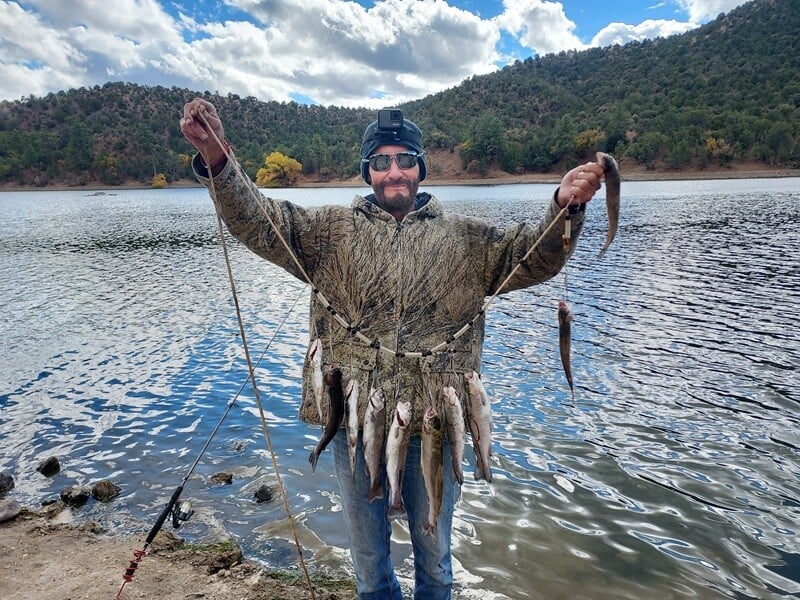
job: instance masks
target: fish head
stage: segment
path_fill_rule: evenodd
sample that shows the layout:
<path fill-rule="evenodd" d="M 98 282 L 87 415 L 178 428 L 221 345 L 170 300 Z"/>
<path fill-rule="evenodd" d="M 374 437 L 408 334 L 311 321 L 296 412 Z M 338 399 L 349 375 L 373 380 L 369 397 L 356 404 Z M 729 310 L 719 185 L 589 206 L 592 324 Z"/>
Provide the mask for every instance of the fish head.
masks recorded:
<path fill-rule="evenodd" d="M 597 152 L 596 157 L 597 162 L 603 167 L 605 173 L 614 172 L 618 172 L 618 165 L 614 157 L 609 154 L 602 152 Z"/>
<path fill-rule="evenodd" d="M 337 364 L 332 364 L 328 371 L 325 373 L 324 378 L 325 384 L 330 387 L 334 385 L 341 385 L 342 379 L 342 373 Z"/>
<path fill-rule="evenodd" d="M 443 389 L 444 398 L 446 402 L 450 405 L 454 405 L 459 402 L 459 399 L 454 388 L 452 386 L 448 386 Z"/>
<path fill-rule="evenodd" d="M 380 388 L 373 388 L 369 400 L 374 410 L 378 411 L 382 410 L 385 406 L 385 398 L 383 392 Z"/>
<path fill-rule="evenodd" d="M 405 427 L 410 423 L 412 411 L 411 410 L 411 401 L 405 401 L 397 404 L 396 411 L 397 420 L 401 427 Z"/>
<path fill-rule="evenodd" d="M 441 429 L 441 420 L 435 408 L 431 405 L 426 408 L 423 418 L 423 429 L 428 433 Z"/>
<path fill-rule="evenodd" d="M 321 360 L 322 348 L 322 343 L 320 339 L 316 338 L 310 345 L 308 349 L 308 357 L 310 361 Z"/>
<path fill-rule="evenodd" d="M 561 300 L 558 304 L 558 319 L 560 323 L 567 323 L 572 321 L 573 315 L 571 310 L 565 301 Z"/>

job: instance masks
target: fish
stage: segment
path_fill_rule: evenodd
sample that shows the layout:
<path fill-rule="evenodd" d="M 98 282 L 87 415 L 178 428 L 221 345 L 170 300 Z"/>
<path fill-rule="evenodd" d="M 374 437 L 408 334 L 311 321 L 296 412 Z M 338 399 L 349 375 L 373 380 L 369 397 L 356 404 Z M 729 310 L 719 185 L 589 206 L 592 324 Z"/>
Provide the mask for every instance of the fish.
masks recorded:
<path fill-rule="evenodd" d="M 308 358 L 311 370 L 311 383 L 316 405 L 320 419 L 323 419 L 323 414 L 322 405 L 324 393 L 324 386 L 322 364 L 322 342 L 318 337 L 310 346 L 308 352 Z"/>
<path fill-rule="evenodd" d="M 599 151 L 596 156 L 597 161 L 604 169 L 606 189 L 606 203 L 609 226 L 607 232 L 605 244 L 597 256 L 598 259 L 602 257 L 612 242 L 617 232 L 620 207 L 620 175 L 618 165 L 613 156 Z"/>
<path fill-rule="evenodd" d="M 367 497 L 368 502 L 384 497 L 384 493 L 381 478 L 382 472 L 385 430 L 385 400 L 383 392 L 380 388 L 372 388 L 364 418 L 362 441 L 366 470 L 370 480 L 370 486 Z"/>
<path fill-rule="evenodd" d="M 405 401 L 397 404 L 386 441 L 385 454 L 386 469 L 389 486 L 389 506 L 391 512 L 396 513 L 403 510 L 402 493 L 402 474 L 404 469 L 410 437 L 411 425 L 411 401 Z"/>
<path fill-rule="evenodd" d="M 357 380 L 351 379 L 348 383 L 345 393 L 345 402 L 346 428 L 348 444 L 348 449 L 351 472 L 355 477 L 355 465 L 358 441 L 358 431 L 359 429 L 358 410 L 359 385 Z"/>
<path fill-rule="evenodd" d="M 491 408 L 489 399 L 478 372 L 473 371 L 465 374 L 468 385 L 470 401 L 469 421 L 471 434 L 476 457 L 476 468 L 474 474 L 474 480 L 484 479 L 490 484 L 492 480 L 492 475 L 489 465 L 489 456 L 491 456 Z"/>
<path fill-rule="evenodd" d="M 453 387 L 448 386 L 443 389 L 444 399 L 444 411 L 446 428 L 451 452 L 454 475 L 459 484 L 463 486 L 463 472 L 462 465 L 464 457 L 465 435 L 465 424 L 462 405 Z"/>
<path fill-rule="evenodd" d="M 437 412 L 433 406 L 428 406 L 423 416 L 421 443 L 421 466 L 428 502 L 428 515 L 427 520 L 423 527 L 423 534 L 433 535 L 436 529 L 436 525 L 441 509 L 444 483 L 443 472 L 443 439 L 442 422 Z"/>
<path fill-rule="evenodd" d="M 329 403 L 328 418 L 321 438 L 308 458 L 312 466 L 312 474 L 315 470 L 319 456 L 336 434 L 341 426 L 344 413 L 344 395 L 342 385 L 342 371 L 333 364 L 325 376 L 325 382 L 328 387 L 329 393 Z"/>
<path fill-rule="evenodd" d="M 573 319 L 573 314 L 566 302 L 562 300 L 558 304 L 559 347 L 562 366 L 574 400 L 574 395 L 573 380 L 571 368 L 571 360 L 570 356 L 571 350 L 571 323 Z"/>

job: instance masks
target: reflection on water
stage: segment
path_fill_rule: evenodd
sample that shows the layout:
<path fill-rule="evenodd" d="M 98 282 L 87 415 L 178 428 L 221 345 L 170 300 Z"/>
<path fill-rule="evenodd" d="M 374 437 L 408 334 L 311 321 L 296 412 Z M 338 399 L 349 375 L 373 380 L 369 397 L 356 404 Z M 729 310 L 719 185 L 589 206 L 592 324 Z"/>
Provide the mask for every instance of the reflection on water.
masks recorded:
<path fill-rule="evenodd" d="M 568 290 L 561 276 L 540 287 L 503 296 L 489 308 L 484 376 L 495 405 L 493 483 L 466 481 L 454 520 L 454 553 L 459 598 L 774 598 L 800 595 L 800 428 L 800 340 L 800 260 L 795 249 L 800 216 L 800 180 L 634 183 L 625 184 L 622 220 L 616 241 L 601 262 L 595 259 L 605 233 L 603 203 L 592 206 L 580 246 L 568 268 Z M 0 254 L 0 469 L 14 473 L 16 499 L 33 504 L 53 497 L 67 485 L 111 477 L 123 486 L 123 496 L 107 506 L 92 504 L 80 513 L 116 529 L 149 527 L 247 376 L 211 204 L 201 190 L 127 191 L 100 197 L 78 193 L 1 193 Z M 320 432 L 297 422 L 300 367 L 304 348 L 307 288 L 234 244 L 230 249 L 252 352 L 258 356 L 298 296 L 303 298 L 259 364 L 257 374 L 285 484 L 313 568 L 349 569 L 336 484 L 327 455 L 312 476 L 306 459 Z M 251 496 L 260 484 L 274 481 L 252 393 L 247 386 L 185 489 L 198 513 L 180 532 L 194 539 L 229 530 L 252 557 L 280 566 L 295 564 L 296 556 L 280 503 L 256 504 Z M 538 215 L 552 191 L 551 185 L 433 188 L 450 210 L 478 214 L 502 224 Z M 575 402 L 571 401 L 557 355 L 556 305 L 566 295 L 572 307 Z M 312 205 L 348 199 L 349 190 L 287 190 L 280 195 Z M 411 581 L 410 543 L 402 525 L 395 525 L 401 576 Z M 62 459 L 63 472 L 49 481 L 34 471 L 38 460 L 53 453 Z M 222 469 L 235 473 L 232 486 L 209 487 L 207 478 Z"/>

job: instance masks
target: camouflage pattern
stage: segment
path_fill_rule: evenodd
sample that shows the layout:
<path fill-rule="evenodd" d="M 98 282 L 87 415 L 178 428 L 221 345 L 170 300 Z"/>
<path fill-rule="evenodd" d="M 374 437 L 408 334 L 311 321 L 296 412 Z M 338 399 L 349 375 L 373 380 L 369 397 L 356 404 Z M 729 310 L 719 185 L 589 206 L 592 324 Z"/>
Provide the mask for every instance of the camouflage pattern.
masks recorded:
<path fill-rule="evenodd" d="M 441 202 L 432 196 L 424 206 L 408 214 L 401 222 L 364 197 L 356 196 L 350 206 L 334 205 L 308 208 L 263 196 L 247 177 L 240 177 L 231 162 L 213 179 L 212 199 L 230 233 L 257 254 L 306 282 L 305 274 L 336 311 L 369 338 L 398 353 L 430 350 L 457 332 L 479 313 L 487 296 L 492 295 L 560 211 L 553 200 L 537 226 L 524 222 L 503 229 L 479 218 L 444 212 Z M 328 309 L 311 293 L 309 343 L 320 337 L 323 347 L 323 372 L 334 362 L 342 369 L 345 383 L 355 377 L 360 385 L 359 420 L 362 424 L 371 388 L 381 388 L 384 393 L 388 428 L 397 403 L 409 399 L 413 408 L 413 433 L 418 435 L 427 404 L 443 414 L 443 387 L 452 385 L 463 402 L 466 419 L 469 411 L 464 373 L 480 371 L 485 315 L 443 351 L 420 358 L 401 357 L 366 345 L 335 321 Z M 562 248 L 563 215 L 502 291 L 507 292 L 541 283 L 557 274 L 569 258 Z M 327 415 L 327 390 L 321 420 L 314 401 L 309 360 L 305 357 L 300 418 L 310 424 L 324 425 Z M 571 240 L 576 241 L 584 222 L 584 213 L 571 216 Z M 207 186 L 212 185 L 202 164 L 196 157 L 194 165 L 199 180 Z M 277 235 L 276 228 L 302 266 L 300 270 Z"/>

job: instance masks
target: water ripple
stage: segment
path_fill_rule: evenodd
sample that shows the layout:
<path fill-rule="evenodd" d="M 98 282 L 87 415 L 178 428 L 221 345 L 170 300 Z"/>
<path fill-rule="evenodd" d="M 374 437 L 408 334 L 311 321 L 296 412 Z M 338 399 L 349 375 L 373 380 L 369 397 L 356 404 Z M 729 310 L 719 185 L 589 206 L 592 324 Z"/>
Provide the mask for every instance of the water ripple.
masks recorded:
<path fill-rule="evenodd" d="M 604 236 L 605 214 L 592 205 L 579 247 L 568 268 L 568 291 L 561 276 L 537 288 L 503 295 L 489 310 L 483 373 L 495 408 L 493 485 L 470 480 L 475 458 L 468 448 L 467 477 L 454 521 L 455 570 L 464 597 L 520 598 L 589 596 L 596 598 L 776 598 L 800 595 L 800 391 L 800 342 L 800 257 L 793 253 L 800 216 L 800 183 L 795 179 L 743 182 L 626 183 L 622 223 L 616 241 L 601 262 L 594 258 Z M 225 528 L 238 538 L 249 555 L 278 566 L 295 562 L 281 505 L 254 503 L 253 490 L 274 479 L 244 361 L 210 202 L 199 190 L 125 192 L 100 198 L 76 193 L 0 194 L 0 306 L 7 317 L 0 327 L 0 467 L 15 474 L 17 498 L 34 503 L 53 497 L 68 483 L 112 477 L 123 485 L 123 496 L 111 505 L 89 505 L 81 514 L 124 528 L 134 519 L 154 519 L 233 397 L 242 393 L 186 488 L 198 513 L 181 534 L 199 540 Z M 312 477 L 306 459 L 320 432 L 297 422 L 300 369 L 307 333 L 305 307 L 290 318 L 255 371 L 289 499 L 314 565 L 343 573 L 349 569 L 337 484 L 327 454 Z M 310 293 L 301 284 L 229 241 L 251 352 L 258 355 L 296 298 Z M 539 213 L 552 193 L 552 185 L 435 189 L 446 206 L 505 224 Z M 555 306 L 566 294 L 575 314 L 572 361 L 577 393 L 573 403 L 559 363 Z M 408 532 L 395 523 L 396 555 L 402 581 L 411 579 Z M 53 480 L 34 472 L 38 460 L 58 454 L 65 470 Z M 310 204 L 330 201 L 327 191 L 286 190 L 287 196 Z M 209 487 L 208 477 L 222 469 L 235 473 L 232 486 Z"/>

